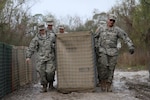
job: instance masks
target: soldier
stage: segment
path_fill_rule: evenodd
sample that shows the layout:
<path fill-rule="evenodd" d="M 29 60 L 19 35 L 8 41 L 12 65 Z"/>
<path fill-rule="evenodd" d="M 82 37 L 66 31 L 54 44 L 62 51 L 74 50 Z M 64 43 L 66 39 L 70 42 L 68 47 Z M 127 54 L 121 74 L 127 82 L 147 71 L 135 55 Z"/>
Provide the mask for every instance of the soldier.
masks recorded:
<path fill-rule="evenodd" d="M 66 33 L 68 32 L 65 32 L 65 28 L 63 24 L 59 25 L 59 30 L 57 34 L 61 34 Z"/>
<path fill-rule="evenodd" d="M 46 21 L 47 27 L 47 31 L 50 33 L 55 33 L 54 26 L 54 22 L 53 18 L 47 18 Z"/>
<path fill-rule="evenodd" d="M 54 75 L 55 71 L 55 68 L 52 63 L 53 62 L 52 59 L 52 49 L 51 51 L 52 45 L 52 38 L 50 34 L 46 32 L 46 29 L 44 23 L 40 23 L 38 27 L 39 33 L 32 39 L 28 48 L 26 52 L 26 62 L 28 63 L 30 59 L 34 52 L 38 53 L 37 54 L 37 67 L 36 69 L 40 76 L 41 85 L 43 86 L 41 93 L 42 92 L 47 92 L 47 85 L 50 80 L 53 80 Z"/>
<path fill-rule="evenodd" d="M 117 43 L 118 39 L 123 39 L 128 46 L 129 47 L 129 51 L 132 55 L 134 52 L 134 46 L 131 40 L 128 36 L 126 32 L 123 31 L 123 30 L 116 26 L 114 26 L 116 20 L 116 16 L 114 14 L 110 14 L 108 17 L 108 19 L 107 24 L 102 26 L 96 31 L 95 38 L 98 38 L 98 56 L 98 67 L 97 65 L 99 80 L 101 87 L 102 91 L 104 91 L 111 92 L 112 90 L 111 85 L 112 87 L 112 83 L 115 67 L 117 63 L 118 51 L 117 47 Z"/>
<path fill-rule="evenodd" d="M 56 35 L 54 29 L 53 25 L 54 27 L 54 22 L 52 18 L 47 18 L 46 22 L 47 26 L 47 32 L 51 35 L 52 39 L 52 44 L 53 42 L 52 46 L 51 50 L 52 48 L 52 56 L 53 62 L 52 63 L 55 68 L 56 66 L 56 58 L 55 47 Z M 49 89 L 51 90 L 55 89 L 53 85 L 54 80 L 54 76 L 53 75 L 53 80 L 51 80 L 47 83 L 49 83 Z"/>
<path fill-rule="evenodd" d="M 99 52 L 98 39 L 100 38 L 95 38 L 95 44 L 96 58 L 96 64 L 98 67 L 98 62 Z M 103 21 L 101 20 L 98 25 L 98 29 L 97 27 L 95 34 L 98 32 L 101 27 L 105 27 L 107 25 L 106 21 Z M 121 47 L 121 42 L 118 38 L 117 43 L 117 45 L 118 51 Z M 97 85 L 99 88 L 100 84 L 100 79 Z M 98 74 L 98 78 L 99 80 L 99 76 Z"/>

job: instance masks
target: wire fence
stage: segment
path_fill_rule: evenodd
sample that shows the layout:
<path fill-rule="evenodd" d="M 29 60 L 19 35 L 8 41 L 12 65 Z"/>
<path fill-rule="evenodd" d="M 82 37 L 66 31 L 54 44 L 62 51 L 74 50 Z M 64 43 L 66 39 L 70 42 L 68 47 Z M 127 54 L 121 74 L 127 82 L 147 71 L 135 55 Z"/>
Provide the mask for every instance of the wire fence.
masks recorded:
<path fill-rule="evenodd" d="M 0 98 L 1 98 L 9 93 L 13 92 L 13 91 L 18 89 L 23 86 L 33 82 L 37 81 L 37 74 L 35 69 L 35 65 L 36 63 L 34 62 L 35 58 L 33 55 L 32 61 L 28 64 L 25 62 L 25 52 L 27 48 L 28 47 L 18 46 L 12 46 L 4 43 L 0 43 Z"/>

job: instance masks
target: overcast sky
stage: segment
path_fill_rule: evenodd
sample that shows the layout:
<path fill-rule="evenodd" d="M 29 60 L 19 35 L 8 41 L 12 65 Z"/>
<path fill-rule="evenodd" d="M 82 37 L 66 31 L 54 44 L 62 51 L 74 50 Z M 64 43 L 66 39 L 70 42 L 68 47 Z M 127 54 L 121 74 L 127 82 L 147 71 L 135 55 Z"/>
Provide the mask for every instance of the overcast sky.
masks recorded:
<path fill-rule="evenodd" d="M 67 15 L 71 15 L 72 16 L 77 15 L 83 17 L 88 17 L 92 16 L 92 13 L 94 9 L 98 9 L 101 12 L 106 12 L 110 10 L 112 6 L 116 3 L 117 0 L 32 0 L 35 2 L 31 4 L 34 4 L 32 8 L 31 9 L 31 14 L 33 15 L 38 13 L 38 14 L 40 13 L 44 15 L 48 13 L 51 13 L 57 17 L 63 17 Z"/>

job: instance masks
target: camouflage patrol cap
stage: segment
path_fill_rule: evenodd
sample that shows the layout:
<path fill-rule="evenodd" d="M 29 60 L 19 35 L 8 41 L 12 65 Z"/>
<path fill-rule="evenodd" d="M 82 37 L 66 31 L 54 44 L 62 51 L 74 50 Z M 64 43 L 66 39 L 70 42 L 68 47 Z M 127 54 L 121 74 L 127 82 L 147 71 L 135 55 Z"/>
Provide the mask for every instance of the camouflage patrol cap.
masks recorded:
<path fill-rule="evenodd" d="M 109 14 L 108 18 L 111 19 L 116 20 L 117 18 L 118 17 L 114 14 Z"/>
<path fill-rule="evenodd" d="M 60 26 L 59 24 L 59 29 L 65 29 L 64 25 L 62 23 Z"/>
<path fill-rule="evenodd" d="M 38 29 L 40 30 L 45 29 L 45 23 L 42 22 L 38 24 Z"/>
<path fill-rule="evenodd" d="M 46 21 L 47 25 L 53 25 L 54 21 L 53 18 L 47 18 Z"/>

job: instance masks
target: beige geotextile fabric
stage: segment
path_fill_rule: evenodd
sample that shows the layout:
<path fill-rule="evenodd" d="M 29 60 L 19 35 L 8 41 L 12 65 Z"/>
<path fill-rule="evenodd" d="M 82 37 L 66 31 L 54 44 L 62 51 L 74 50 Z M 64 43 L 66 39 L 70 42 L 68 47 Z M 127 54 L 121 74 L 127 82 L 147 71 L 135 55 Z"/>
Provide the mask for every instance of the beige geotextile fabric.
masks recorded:
<path fill-rule="evenodd" d="M 58 90 L 63 91 L 93 91 L 95 88 L 95 75 L 94 60 L 93 45 L 92 38 L 92 34 L 91 36 L 90 32 L 73 32 L 75 33 L 62 34 L 58 34 L 56 40 L 56 45 L 57 63 L 57 74 L 58 80 L 57 78 L 58 84 Z"/>

